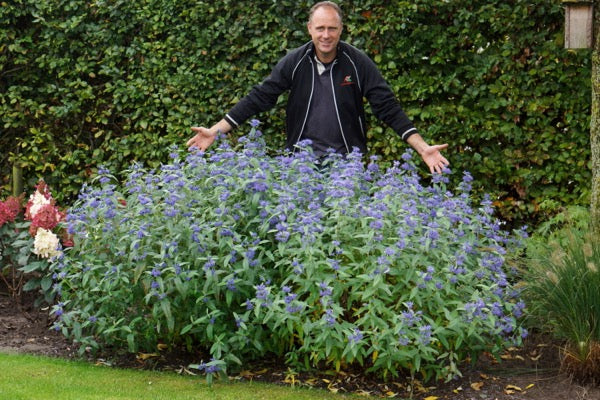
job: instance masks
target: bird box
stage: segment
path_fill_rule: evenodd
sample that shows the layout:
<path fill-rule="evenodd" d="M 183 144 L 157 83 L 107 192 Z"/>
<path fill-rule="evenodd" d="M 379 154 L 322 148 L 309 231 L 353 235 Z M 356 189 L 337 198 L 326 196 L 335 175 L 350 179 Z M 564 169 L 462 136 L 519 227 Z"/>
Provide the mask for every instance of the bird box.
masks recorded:
<path fill-rule="evenodd" d="M 562 2 L 565 7 L 565 48 L 575 49 L 580 48 L 592 48 L 593 44 L 593 0 L 563 0 Z"/>

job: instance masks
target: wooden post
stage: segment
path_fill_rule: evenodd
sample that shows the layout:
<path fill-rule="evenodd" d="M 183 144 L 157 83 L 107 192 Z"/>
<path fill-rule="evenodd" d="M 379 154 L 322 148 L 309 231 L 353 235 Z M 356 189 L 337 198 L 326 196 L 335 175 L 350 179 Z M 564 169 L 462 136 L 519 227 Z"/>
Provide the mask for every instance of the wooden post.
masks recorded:
<path fill-rule="evenodd" d="M 13 196 L 17 197 L 23 193 L 22 167 L 16 164 L 13 164 L 12 175 L 12 188 Z"/>
<path fill-rule="evenodd" d="M 591 157 L 592 178 L 591 199 L 591 212 L 592 226 L 593 232 L 600 237 L 600 39 L 600 7 L 594 7 L 594 41 L 592 53 L 592 95 L 590 133 Z"/>

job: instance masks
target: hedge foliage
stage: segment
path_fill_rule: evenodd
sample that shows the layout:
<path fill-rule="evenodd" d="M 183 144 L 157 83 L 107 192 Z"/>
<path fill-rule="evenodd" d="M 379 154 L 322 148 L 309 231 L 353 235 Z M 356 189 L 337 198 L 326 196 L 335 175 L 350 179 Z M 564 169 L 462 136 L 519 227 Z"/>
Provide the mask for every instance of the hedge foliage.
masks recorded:
<path fill-rule="evenodd" d="M 43 176 L 61 201 L 70 200 L 100 163 L 115 171 L 125 169 L 134 159 L 153 167 L 167 161 L 171 144 L 183 145 L 191 134 L 189 126 L 212 124 L 255 84 L 261 81 L 286 51 L 309 40 L 305 25 L 311 1 L 264 0 L 249 2 L 230 1 L 148 0 L 132 2 L 123 0 L 13 0 L 0 6 L 0 100 L 1 130 L 0 183 L 8 190 L 12 163 L 21 165 L 30 187 Z M 591 175 L 589 163 L 590 52 L 563 50 L 563 12 L 560 0 L 533 3 L 525 0 L 421 0 L 411 1 L 364 0 L 342 2 L 346 15 L 343 39 L 363 49 L 374 59 L 426 139 L 431 142 L 452 144 L 447 154 L 455 169 L 471 171 L 482 192 L 494 193 L 503 220 L 534 223 L 563 204 L 585 204 Z M 406 148 L 394 133 L 371 119 L 371 152 L 382 155 L 384 164 L 398 158 Z M 283 106 L 259 117 L 273 148 L 283 144 Z"/>

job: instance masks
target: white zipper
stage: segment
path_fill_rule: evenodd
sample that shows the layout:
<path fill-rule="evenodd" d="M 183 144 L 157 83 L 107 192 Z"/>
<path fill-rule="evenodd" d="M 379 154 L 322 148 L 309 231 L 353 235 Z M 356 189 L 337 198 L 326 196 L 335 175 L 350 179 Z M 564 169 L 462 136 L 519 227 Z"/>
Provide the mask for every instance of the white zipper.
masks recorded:
<path fill-rule="evenodd" d="M 332 90 L 332 94 L 334 102 L 335 112 L 336 110 L 336 115 L 342 138 L 348 154 L 350 151 L 347 141 L 345 137 L 344 131 L 342 126 L 337 103 L 335 90 L 335 86 L 333 80 L 333 69 L 334 67 L 337 63 L 337 58 L 333 63 L 330 70 L 330 78 Z"/>

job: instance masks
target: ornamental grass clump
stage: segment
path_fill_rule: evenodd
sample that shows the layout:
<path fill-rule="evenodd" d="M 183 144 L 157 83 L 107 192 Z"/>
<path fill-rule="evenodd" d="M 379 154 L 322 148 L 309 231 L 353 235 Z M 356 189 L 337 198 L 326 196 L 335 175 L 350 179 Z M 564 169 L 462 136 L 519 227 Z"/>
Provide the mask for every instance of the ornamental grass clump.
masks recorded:
<path fill-rule="evenodd" d="M 494 216 L 490 199 L 475 206 L 470 199 L 471 177 L 467 172 L 455 192 L 447 189 L 447 175 L 435 175 L 431 184 L 422 183 L 413 163 L 411 150 L 388 170 L 381 170 L 374 159 L 366 166 L 358 153 L 317 160 L 304 142 L 292 153 L 269 157 L 255 124 L 250 133 L 234 146 L 221 138 L 212 151 L 181 154 L 174 150 L 171 163 L 153 171 L 134 164 L 122 186 L 104 170 L 93 184 L 84 188 L 68 216 L 69 231 L 74 237 L 74 245 L 55 265 L 56 289 L 61 301 L 55 306 L 56 328 L 80 342 L 83 350 L 109 346 L 136 351 L 155 351 L 158 345 L 206 351 L 209 356 L 196 366 L 211 375 L 246 361 L 272 355 L 283 357 L 294 368 L 359 368 L 386 378 L 406 373 L 426 379 L 447 379 L 460 374 L 460 363 L 485 351 L 496 352 L 519 341 L 525 333 L 517 322 L 523 310 L 510 261 L 520 247 L 518 238 L 505 233 Z"/>
<path fill-rule="evenodd" d="M 594 235 L 590 227 L 589 211 L 582 213 L 578 208 L 561 215 L 576 215 L 577 220 L 567 217 L 560 228 L 542 235 L 534 235 L 528 243 L 528 270 L 525 279 L 526 284 L 524 294 L 530 307 L 529 324 L 543 329 L 562 341 L 564 345 L 561 349 L 562 369 L 581 383 L 600 383 L 600 238 Z"/>

